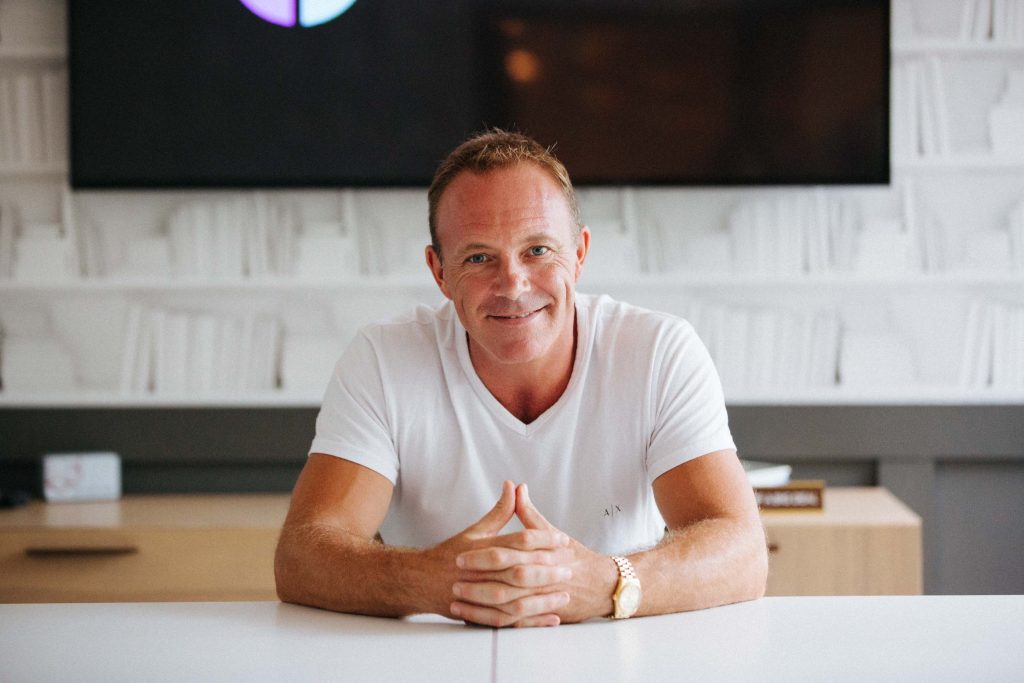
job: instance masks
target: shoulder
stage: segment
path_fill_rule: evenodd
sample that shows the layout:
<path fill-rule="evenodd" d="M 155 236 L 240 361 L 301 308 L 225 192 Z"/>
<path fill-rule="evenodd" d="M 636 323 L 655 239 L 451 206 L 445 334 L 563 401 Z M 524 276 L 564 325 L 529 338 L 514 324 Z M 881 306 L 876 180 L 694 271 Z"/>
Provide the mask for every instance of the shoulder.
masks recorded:
<path fill-rule="evenodd" d="M 605 295 L 580 295 L 580 304 L 588 316 L 588 324 L 593 332 L 596 345 L 611 344 L 626 346 L 630 348 L 655 350 L 670 346 L 686 346 L 694 342 L 700 343 L 696 331 L 688 321 L 678 316 L 645 308 L 613 299 Z"/>
<path fill-rule="evenodd" d="M 446 335 L 452 335 L 445 330 L 452 326 L 446 310 L 451 308 L 443 304 L 436 306 L 419 305 L 392 319 L 373 323 L 361 327 L 351 340 L 334 368 L 338 376 L 358 376 L 375 372 L 383 377 L 396 373 L 406 373 L 412 369 L 436 367 L 443 352 L 441 341 Z"/>
<path fill-rule="evenodd" d="M 369 344 L 380 355 L 403 355 L 436 348 L 446 337 L 452 334 L 454 312 L 449 302 L 433 306 L 422 304 L 391 319 L 366 325 L 357 333 L 357 339 Z"/>

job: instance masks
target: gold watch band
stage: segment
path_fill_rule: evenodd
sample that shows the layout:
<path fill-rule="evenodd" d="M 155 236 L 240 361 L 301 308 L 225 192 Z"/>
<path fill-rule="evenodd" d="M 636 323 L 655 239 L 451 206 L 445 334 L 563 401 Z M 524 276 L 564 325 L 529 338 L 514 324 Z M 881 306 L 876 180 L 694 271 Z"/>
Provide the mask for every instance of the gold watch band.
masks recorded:
<path fill-rule="evenodd" d="M 611 556 L 611 558 L 616 564 L 618 568 L 620 576 L 624 579 L 639 579 L 632 564 L 627 558 L 620 556 Z"/>
<path fill-rule="evenodd" d="M 622 556 L 611 556 L 617 567 L 619 574 L 619 579 L 613 597 L 613 618 L 618 619 L 628 618 L 634 615 L 638 609 L 642 593 L 639 579 L 630 560 Z"/>

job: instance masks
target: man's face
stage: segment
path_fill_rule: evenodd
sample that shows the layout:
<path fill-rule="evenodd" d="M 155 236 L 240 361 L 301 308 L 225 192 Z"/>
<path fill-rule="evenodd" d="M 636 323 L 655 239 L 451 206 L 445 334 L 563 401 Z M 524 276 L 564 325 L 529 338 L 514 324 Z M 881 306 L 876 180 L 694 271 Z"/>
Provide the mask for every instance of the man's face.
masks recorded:
<path fill-rule="evenodd" d="M 444 295 L 452 300 L 458 314 L 469 335 L 474 364 L 560 363 L 567 348 L 571 352 L 575 321 L 574 291 L 589 244 L 589 232 L 584 227 L 577 238 L 570 208 L 557 182 L 539 165 L 527 162 L 481 174 L 465 171 L 455 177 L 443 193 L 436 212 L 437 237 L 443 256 L 443 262 L 432 247 L 427 246 L 427 261 Z"/>

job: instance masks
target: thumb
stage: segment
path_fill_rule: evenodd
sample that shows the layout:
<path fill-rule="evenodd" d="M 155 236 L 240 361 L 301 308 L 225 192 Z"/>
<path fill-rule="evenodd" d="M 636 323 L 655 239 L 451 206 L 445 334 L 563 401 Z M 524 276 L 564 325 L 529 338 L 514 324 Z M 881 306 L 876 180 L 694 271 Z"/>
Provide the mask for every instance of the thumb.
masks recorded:
<path fill-rule="evenodd" d="M 519 486 L 516 491 L 516 498 L 515 513 L 519 518 L 525 527 L 529 529 L 555 529 L 537 509 L 530 498 L 527 486 L 525 483 Z"/>
<path fill-rule="evenodd" d="M 515 487 L 511 481 L 505 480 L 502 486 L 502 493 L 495 506 L 490 510 L 478 521 L 467 529 L 466 533 L 484 536 L 497 534 L 510 520 L 515 513 Z"/>

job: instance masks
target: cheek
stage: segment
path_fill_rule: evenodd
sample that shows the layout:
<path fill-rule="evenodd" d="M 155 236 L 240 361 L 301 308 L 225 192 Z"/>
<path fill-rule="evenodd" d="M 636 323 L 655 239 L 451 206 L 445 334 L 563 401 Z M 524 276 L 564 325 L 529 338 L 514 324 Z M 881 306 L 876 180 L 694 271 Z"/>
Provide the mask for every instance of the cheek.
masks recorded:
<path fill-rule="evenodd" d="M 575 282 L 577 274 L 577 264 L 575 260 L 561 259 L 553 263 L 548 276 L 553 281 L 562 282 Z"/>
<path fill-rule="evenodd" d="M 574 280 L 571 272 L 566 270 L 561 264 L 552 263 L 545 267 L 534 272 L 531 278 L 531 284 L 534 289 L 541 291 L 554 298 L 564 298 L 567 288 L 570 288 Z"/>
<path fill-rule="evenodd" d="M 484 296 L 488 290 L 488 285 L 485 278 L 480 273 L 466 272 L 456 273 L 452 279 L 450 286 L 453 298 L 464 300 L 470 300 Z"/>

